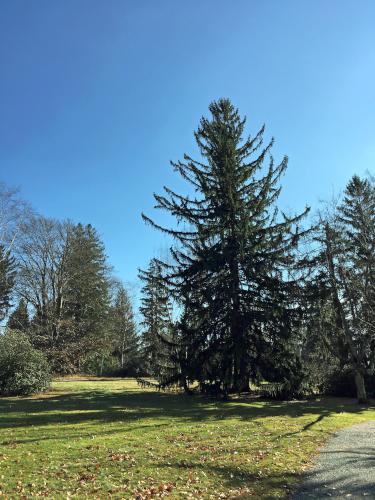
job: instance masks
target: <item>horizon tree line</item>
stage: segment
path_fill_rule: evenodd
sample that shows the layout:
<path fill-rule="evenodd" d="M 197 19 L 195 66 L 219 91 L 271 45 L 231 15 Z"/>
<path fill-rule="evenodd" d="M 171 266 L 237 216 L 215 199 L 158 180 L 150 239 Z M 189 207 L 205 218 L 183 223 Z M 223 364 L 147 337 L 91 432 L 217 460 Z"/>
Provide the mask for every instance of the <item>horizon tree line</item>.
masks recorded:
<path fill-rule="evenodd" d="M 162 194 L 155 194 L 156 209 L 170 213 L 175 226 L 163 227 L 153 218 L 142 213 L 144 221 L 171 238 L 172 244 L 166 259 L 151 258 L 148 268 L 138 272 L 143 285 L 140 308 L 141 322 L 137 325 L 128 292 L 112 275 L 101 239 L 93 226 L 51 219 L 37 215 L 12 191 L 1 185 L 0 254 L 0 313 L 3 320 L 9 313 L 7 329 L 25 331 L 33 346 L 45 353 L 55 373 L 91 372 L 141 375 L 155 377 L 161 386 L 178 385 L 189 393 L 196 384 L 202 392 L 226 395 L 230 393 L 248 391 L 252 385 L 265 381 L 280 386 L 280 397 L 301 397 L 314 388 L 324 389 L 340 374 L 348 374 L 353 379 L 359 401 L 367 401 L 366 385 L 375 393 L 375 178 L 352 176 L 340 200 L 318 213 L 317 221 L 310 223 L 308 207 L 299 214 L 285 214 L 278 205 L 282 178 L 287 168 L 288 157 L 276 162 L 272 154 L 274 140 L 264 141 L 265 127 L 249 137 L 245 132 L 246 121 L 228 99 L 220 99 L 209 106 L 209 118 L 202 117 L 194 136 L 201 156 L 195 159 L 185 153 L 182 161 L 171 162 L 173 170 L 186 181 L 186 193 L 178 193 L 166 186 Z M 19 303 L 11 310 L 12 301 L 16 296 Z"/>

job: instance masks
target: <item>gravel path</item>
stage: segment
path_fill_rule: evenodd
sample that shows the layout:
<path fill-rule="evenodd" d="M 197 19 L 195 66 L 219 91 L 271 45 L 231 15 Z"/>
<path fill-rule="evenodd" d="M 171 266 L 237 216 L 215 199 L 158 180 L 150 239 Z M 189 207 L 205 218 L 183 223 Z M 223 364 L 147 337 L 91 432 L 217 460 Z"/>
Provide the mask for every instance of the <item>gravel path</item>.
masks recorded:
<path fill-rule="evenodd" d="M 373 421 L 345 429 L 336 433 L 321 450 L 316 460 L 313 468 L 292 497 L 293 500 L 328 498 L 342 498 L 361 499 L 365 497 L 375 499 L 375 422 Z"/>

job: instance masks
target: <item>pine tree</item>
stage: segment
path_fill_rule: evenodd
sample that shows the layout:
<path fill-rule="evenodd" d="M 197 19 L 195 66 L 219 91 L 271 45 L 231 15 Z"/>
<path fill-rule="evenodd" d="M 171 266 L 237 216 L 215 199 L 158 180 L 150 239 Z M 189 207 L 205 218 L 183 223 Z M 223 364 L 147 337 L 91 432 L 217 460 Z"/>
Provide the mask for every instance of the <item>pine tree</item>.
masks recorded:
<path fill-rule="evenodd" d="M 143 214 L 145 221 L 174 238 L 176 244 L 171 250 L 172 264 L 162 263 L 167 282 L 179 302 L 188 308 L 185 329 L 190 338 L 183 341 L 191 347 L 190 367 L 194 368 L 191 375 L 204 383 L 208 380 L 220 385 L 224 392 L 246 389 L 250 378 L 256 378 L 262 365 L 261 359 L 283 351 L 288 344 L 295 324 L 301 318 L 297 300 L 298 284 L 292 275 L 296 263 L 295 252 L 299 241 L 304 232 L 300 232 L 298 225 L 309 209 L 297 216 L 289 217 L 279 213 L 275 205 L 280 193 L 279 181 L 287 166 L 286 156 L 277 166 L 270 154 L 273 139 L 262 150 L 264 127 L 254 136 L 243 140 L 245 122 L 228 99 L 222 99 L 210 105 L 211 119 L 202 118 L 195 136 L 202 158 L 199 162 L 186 155 L 183 162 L 172 162 L 173 167 L 192 187 L 196 194 L 183 196 L 166 187 L 163 195 L 155 195 L 156 208 L 165 210 L 176 218 L 179 227 L 171 229 L 160 226 Z M 285 357 L 278 355 L 278 361 L 282 364 Z"/>
<path fill-rule="evenodd" d="M 5 251 L 3 246 L 0 244 L 0 320 L 4 319 L 11 304 L 11 294 L 13 289 L 15 277 L 15 263 L 14 258 L 10 256 L 9 252 Z"/>
<path fill-rule="evenodd" d="M 174 331 L 172 319 L 171 307 L 168 290 L 164 282 L 162 274 L 162 268 L 160 264 L 156 259 L 152 259 L 147 270 L 139 272 L 140 278 L 143 282 L 142 295 L 140 311 L 143 317 L 141 324 L 143 328 L 142 335 L 142 341 L 143 355 L 145 362 L 147 371 L 161 382 L 174 376 L 176 371 L 175 362 L 173 358 L 173 351 L 175 347 Z"/>
<path fill-rule="evenodd" d="M 74 365 L 79 369 L 86 355 L 102 347 L 103 335 L 108 317 L 109 305 L 109 278 L 104 247 L 96 231 L 90 224 L 86 226 L 79 224 L 72 229 L 69 237 L 65 267 L 67 276 L 64 310 L 64 317 L 67 327 L 66 333 L 69 338 L 68 347 L 74 359 Z"/>
<path fill-rule="evenodd" d="M 139 339 L 136 330 L 132 305 L 127 292 L 124 287 L 120 285 L 116 294 L 115 300 L 111 310 L 110 316 L 112 335 L 112 346 L 115 354 L 119 359 L 121 370 L 128 370 L 135 369 L 139 359 Z"/>
<path fill-rule="evenodd" d="M 27 333 L 30 327 L 29 313 L 28 312 L 27 305 L 24 299 L 21 298 L 16 309 L 11 314 L 7 323 L 7 328 L 13 330 L 18 330 Z"/>

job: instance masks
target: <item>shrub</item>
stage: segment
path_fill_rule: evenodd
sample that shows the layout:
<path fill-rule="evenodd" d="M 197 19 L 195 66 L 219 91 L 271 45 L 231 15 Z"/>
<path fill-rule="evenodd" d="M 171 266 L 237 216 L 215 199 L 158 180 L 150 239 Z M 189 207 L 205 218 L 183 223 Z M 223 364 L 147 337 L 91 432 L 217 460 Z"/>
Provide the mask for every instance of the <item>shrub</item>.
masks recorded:
<path fill-rule="evenodd" d="M 326 395 L 340 397 L 350 397 L 355 398 L 357 395 L 353 371 L 346 369 L 334 371 L 321 386 L 321 391 Z M 371 397 L 375 397 L 375 375 L 365 375 L 365 384 L 368 396 Z"/>
<path fill-rule="evenodd" d="M 265 397 L 265 398 L 279 401 L 298 400 L 304 399 L 312 395 L 313 391 L 309 383 L 305 381 L 302 381 L 297 384 L 292 383 L 289 381 L 283 381 L 285 382 L 266 383 L 260 386 L 257 392 L 259 392 L 261 396 Z"/>
<path fill-rule="evenodd" d="M 103 350 L 104 351 L 98 352 L 92 352 L 88 354 L 83 364 L 81 369 L 82 373 L 89 375 L 103 376 L 107 376 L 118 370 L 120 365 L 118 359 L 112 356 L 111 352 L 107 352 Z"/>
<path fill-rule="evenodd" d="M 139 357 L 134 357 L 126 362 L 124 367 L 121 367 L 119 358 L 110 351 L 103 350 L 101 351 L 93 352 L 88 355 L 83 363 L 81 372 L 90 375 L 110 377 L 129 377 L 148 376 L 144 369 L 142 371 L 140 364 L 141 361 Z"/>
<path fill-rule="evenodd" d="M 7 330 L 5 334 L 0 336 L 0 394 L 4 396 L 27 395 L 47 389 L 51 381 L 51 375 L 49 365 L 44 354 L 34 348 L 25 334 L 15 330 Z"/>

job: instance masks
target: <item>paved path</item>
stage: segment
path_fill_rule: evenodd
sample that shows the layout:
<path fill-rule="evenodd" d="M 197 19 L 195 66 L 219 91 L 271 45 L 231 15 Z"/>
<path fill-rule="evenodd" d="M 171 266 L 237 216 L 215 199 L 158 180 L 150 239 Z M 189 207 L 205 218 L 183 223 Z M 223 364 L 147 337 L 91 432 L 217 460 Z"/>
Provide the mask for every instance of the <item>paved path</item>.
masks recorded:
<path fill-rule="evenodd" d="M 364 498 L 375 499 L 375 422 L 372 421 L 345 429 L 336 433 L 321 450 L 315 462 L 314 466 L 292 498 L 294 500 L 329 498 L 348 498 L 355 499 Z"/>

